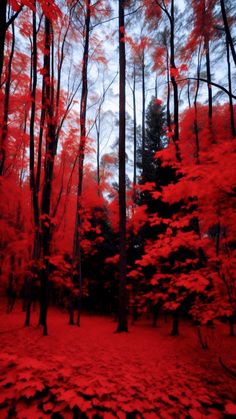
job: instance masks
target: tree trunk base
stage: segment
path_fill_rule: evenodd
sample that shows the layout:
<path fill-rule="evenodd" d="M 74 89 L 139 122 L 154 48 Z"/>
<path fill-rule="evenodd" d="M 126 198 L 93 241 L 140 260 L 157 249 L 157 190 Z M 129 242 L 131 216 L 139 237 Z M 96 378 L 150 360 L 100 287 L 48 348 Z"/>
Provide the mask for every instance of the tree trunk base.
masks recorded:
<path fill-rule="evenodd" d="M 173 313 L 173 320 L 172 327 L 171 336 L 179 336 L 179 312 L 177 311 Z"/>
<path fill-rule="evenodd" d="M 118 325 L 117 329 L 116 329 L 115 333 L 124 333 L 122 332 L 128 333 L 128 326 Z"/>

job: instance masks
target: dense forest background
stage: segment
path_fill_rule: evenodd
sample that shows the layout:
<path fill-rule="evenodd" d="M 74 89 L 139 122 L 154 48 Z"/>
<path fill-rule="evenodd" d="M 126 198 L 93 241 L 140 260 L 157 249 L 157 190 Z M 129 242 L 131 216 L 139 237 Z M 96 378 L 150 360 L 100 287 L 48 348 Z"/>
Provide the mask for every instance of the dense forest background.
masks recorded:
<path fill-rule="evenodd" d="M 12 309 L 16 295 L 24 299 L 25 325 L 29 325 L 33 302 L 40 301 L 39 322 L 47 335 L 47 311 L 49 304 L 69 309 L 69 324 L 80 323 L 81 308 L 94 313 L 113 314 L 118 318 L 118 331 L 128 331 L 127 314 L 135 321 L 142 313 L 151 312 L 155 326 L 160 310 L 173 316 L 172 335 L 178 335 L 178 316 L 191 316 L 199 325 L 218 319 L 228 319 L 232 336 L 236 317 L 235 238 L 236 159 L 235 152 L 235 79 L 236 53 L 234 40 L 235 4 L 229 0 L 164 1 L 160 0 L 144 1 L 2 0 L 0 7 L 0 81 L 1 85 L 0 156 L 0 229 L 1 293 L 8 296 L 8 312 Z"/>

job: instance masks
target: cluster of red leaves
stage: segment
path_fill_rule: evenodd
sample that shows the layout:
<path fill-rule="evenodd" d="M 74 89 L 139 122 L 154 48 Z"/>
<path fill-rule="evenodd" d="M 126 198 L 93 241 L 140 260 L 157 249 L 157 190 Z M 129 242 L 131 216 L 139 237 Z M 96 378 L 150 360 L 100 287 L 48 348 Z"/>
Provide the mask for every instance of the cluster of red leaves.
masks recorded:
<path fill-rule="evenodd" d="M 156 154 L 162 165 L 174 167 L 181 176 L 177 182 L 171 183 L 156 192 L 153 184 L 148 183 L 141 186 L 141 190 L 150 192 L 154 198 L 161 199 L 170 205 L 175 205 L 182 201 L 181 209 L 170 218 L 159 219 L 158 215 L 145 213 L 145 207 L 141 206 L 135 215 L 144 223 L 146 214 L 146 222 L 151 226 L 165 225 L 165 232 L 157 236 L 155 240 L 146 241 L 144 253 L 141 259 L 136 261 L 137 268 L 131 270 L 129 277 L 140 281 L 140 272 L 151 266 L 156 270 L 150 280 L 153 290 L 154 303 L 161 302 L 167 310 L 175 310 L 182 305 L 191 294 L 195 297 L 191 312 L 194 316 L 204 322 L 223 315 L 230 316 L 236 311 L 236 279 L 235 275 L 236 255 L 234 243 L 236 230 L 235 225 L 236 214 L 235 201 L 236 179 L 232 169 L 236 165 L 235 142 L 230 132 L 228 108 L 226 105 L 215 107 L 213 121 L 209 124 L 206 107 L 198 105 L 198 125 L 199 155 L 196 159 L 196 142 L 195 133 L 193 129 L 195 117 L 193 109 L 189 109 L 182 115 L 181 126 L 180 146 L 182 159 L 181 163 L 176 163 L 175 152 L 173 144 Z M 192 252 L 192 257 L 187 256 L 179 260 L 177 254 L 182 249 Z M 199 248 L 207 261 L 201 268 L 199 264 Z M 193 220 L 197 220 L 198 229 L 188 229 Z M 210 302 L 201 303 L 203 294 L 207 296 Z M 215 231 L 220 224 L 220 231 L 218 239 Z M 215 249 L 217 241 L 219 239 L 219 249 Z M 163 267 L 168 272 L 163 274 Z"/>

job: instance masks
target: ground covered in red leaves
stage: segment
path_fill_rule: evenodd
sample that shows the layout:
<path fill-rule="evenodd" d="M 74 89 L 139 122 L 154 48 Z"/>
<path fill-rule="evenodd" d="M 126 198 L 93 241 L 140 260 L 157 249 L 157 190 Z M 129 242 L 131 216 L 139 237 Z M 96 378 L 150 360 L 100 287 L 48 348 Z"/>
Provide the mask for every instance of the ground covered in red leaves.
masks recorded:
<path fill-rule="evenodd" d="M 54 309 L 49 309 L 49 337 L 43 337 L 41 329 L 36 327 L 38 314 L 34 312 L 32 320 L 32 328 L 23 328 L 24 315 L 19 304 L 11 315 L 5 314 L 5 308 L 2 303 L 1 308 L 0 340 L 0 418 L 73 418 L 141 418 L 214 418 L 236 417 L 236 380 L 225 372 L 220 365 L 217 357 L 222 356 L 226 364 L 235 368 L 236 364 L 235 343 L 236 339 L 228 336 L 228 329 L 225 325 L 217 324 L 214 330 L 209 331 L 210 350 L 203 350 L 199 344 L 195 327 L 185 320 L 181 325 L 181 337 L 169 337 L 170 322 L 166 323 L 161 319 L 157 328 L 153 329 L 148 320 L 142 319 L 134 326 L 130 326 L 130 333 L 114 334 L 115 324 L 110 318 L 82 315 L 82 324 L 80 328 L 67 325 L 67 315 Z"/>

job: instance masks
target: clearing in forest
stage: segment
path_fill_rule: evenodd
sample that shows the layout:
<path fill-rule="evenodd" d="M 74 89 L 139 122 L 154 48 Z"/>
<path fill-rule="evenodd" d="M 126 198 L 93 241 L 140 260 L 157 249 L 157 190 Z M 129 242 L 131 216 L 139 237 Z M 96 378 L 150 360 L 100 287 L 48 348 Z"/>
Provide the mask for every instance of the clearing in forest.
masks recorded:
<path fill-rule="evenodd" d="M 222 356 L 226 364 L 234 367 L 236 363 L 234 338 L 229 337 L 226 325 L 218 324 L 209 333 L 210 350 L 203 350 L 200 346 L 195 328 L 190 322 L 182 321 L 180 337 L 169 337 L 170 323 L 166 323 L 160 318 L 158 328 L 152 328 L 148 320 L 142 319 L 135 325 L 130 325 L 130 333 L 114 334 L 116 324 L 111 318 L 83 315 L 81 328 L 67 325 L 67 314 L 54 309 L 49 309 L 49 336 L 43 337 L 40 328 L 36 327 L 38 315 L 35 311 L 32 316 L 32 327 L 23 328 L 24 315 L 19 304 L 11 315 L 5 314 L 5 307 L 1 304 L 0 353 L 0 418 L 73 418 L 113 418 L 213 418 L 236 417 L 236 381 L 225 372 L 219 364 L 218 356 Z"/>

